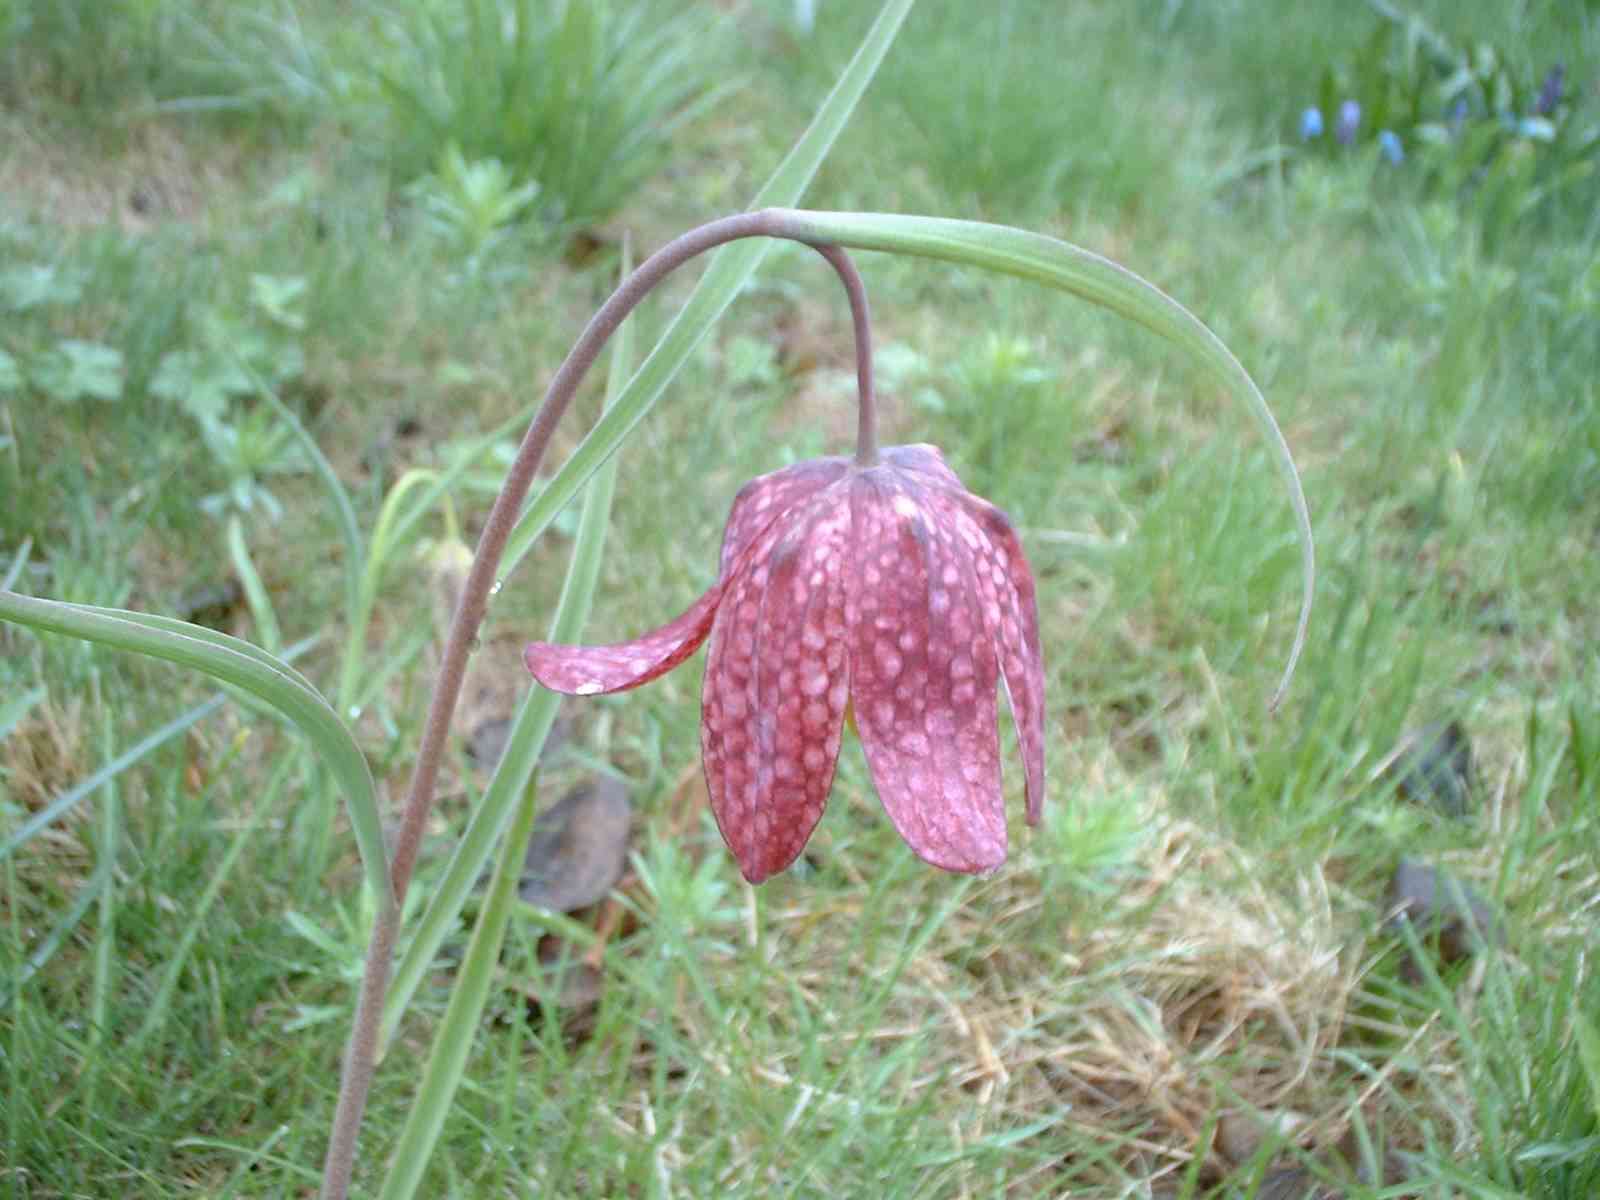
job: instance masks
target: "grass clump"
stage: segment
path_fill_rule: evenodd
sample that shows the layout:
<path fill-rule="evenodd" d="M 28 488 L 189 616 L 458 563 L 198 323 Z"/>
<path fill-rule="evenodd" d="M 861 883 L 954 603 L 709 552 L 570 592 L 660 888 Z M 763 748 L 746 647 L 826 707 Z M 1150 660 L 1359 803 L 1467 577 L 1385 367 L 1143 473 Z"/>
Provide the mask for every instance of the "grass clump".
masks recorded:
<path fill-rule="evenodd" d="M 621 207 L 662 164 L 679 129 L 702 108 L 712 85 L 706 43 L 713 29 L 704 13 L 660 1 L 622 5 L 578 3 L 570 0 L 469 0 L 464 4 L 420 4 L 396 14 L 398 40 L 378 76 L 390 169 L 404 183 L 445 167 L 452 153 L 471 161 L 496 161 L 521 185 L 537 188 L 536 210 L 541 221 L 553 229 L 576 229 L 605 219 Z"/>

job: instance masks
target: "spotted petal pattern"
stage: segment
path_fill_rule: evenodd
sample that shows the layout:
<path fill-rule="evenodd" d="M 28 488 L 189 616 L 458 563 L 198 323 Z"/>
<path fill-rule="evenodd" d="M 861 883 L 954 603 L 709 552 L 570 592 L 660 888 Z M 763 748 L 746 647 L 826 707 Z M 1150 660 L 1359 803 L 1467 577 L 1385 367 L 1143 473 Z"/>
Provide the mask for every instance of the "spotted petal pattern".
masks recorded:
<path fill-rule="evenodd" d="M 801 502 L 840 479 L 849 471 L 851 461 L 840 456 L 800 462 L 750 481 L 736 494 L 725 529 L 718 571 L 725 574 L 734 560 L 764 530 Z"/>
<path fill-rule="evenodd" d="M 726 588 L 726 580 L 720 580 L 686 612 L 664 626 L 626 643 L 596 646 L 569 646 L 533 641 L 524 650 L 525 664 L 538 682 L 550 690 L 576 695 L 594 695 L 626 690 L 660 677 L 690 657 L 707 637 Z"/>
<path fill-rule="evenodd" d="M 746 878 L 756 883 L 789 866 L 802 850 L 823 811 L 834 775 L 848 691 L 845 645 L 845 562 L 850 534 L 850 509 L 826 493 L 792 509 L 790 516 L 763 535 L 732 581 L 713 628 L 702 699 L 702 753 L 712 811 Z"/>
<path fill-rule="evenodd" d="M 1033 580 L 1015 532 L 1004 512 L 969 493 L 933 446 L 889 447 L 872 467 L 835 457 L 801 463 L 750 482 L 736 497 L 725 533 L 717 583 L 688 612 L 662 628 L 622 645 L 584 648 L 533 643 L 525 652 L 529 667 L 545 686 L 578 694 L 614 691 L 644 683 L 683 661 L 710 636 L 702 699 L 702 754 L 713 813 L 746 878 L 757 883 L 793 863 L 820 819 L 834 777 L 846 707 L 852 703 L 869 772 L 893 823 L 917 855 L 938 867 L 965 872 L 991 871 L 1005 860 L 1007 845 L 997 728 L 998 686 L 1004 682 L 1023 751 L 1028 820 L 1038 822 L 1044 789 L 1043 672 Z"/>
<path fill-rule="evenodd" d="M 959 551 L 952 531 L 945 527 L 902 473 L 868 470 L 851 492 L 856 538 L 847 614 L 851 640 L 852 696 L 863 750 L 880 798 L 900 834 L 921 858 L 945 869 L 973 872 L 990 870 L 1004 862 L 1007 840 L 1000 783 L 996 721 L 997 658 L 981 617 L 974 571 Z"/>
<path fill-rule="evenodd" d="M 1018 732 L 1024 763 L 1027 820 L 1036 825 L 1041 818 L 1044 786 L 1044 678 L 1034 583 L 1023 550 L 1007 515 L 997 507 L 965 491 L 947 494 L 933 489 L 924 501 L 939 515 L 941 527 L 955 529 L 961 541 L 961 556 L 972 560 L 979 596 L 978 612 L 999 656 L 999 667 Z"/>

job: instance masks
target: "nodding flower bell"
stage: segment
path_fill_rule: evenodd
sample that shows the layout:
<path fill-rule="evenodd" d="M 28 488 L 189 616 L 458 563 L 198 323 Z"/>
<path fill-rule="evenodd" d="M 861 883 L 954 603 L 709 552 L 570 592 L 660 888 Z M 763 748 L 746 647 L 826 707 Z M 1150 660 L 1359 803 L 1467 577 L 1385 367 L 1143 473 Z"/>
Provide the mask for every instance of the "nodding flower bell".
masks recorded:
<path fill-rule="evenodd" d="M 1003 511 L 969 492 L 932 445 L 889 447 L 866 462 L 838 456 L 802 462 L 748 482 L 736 497 L 726 526 L 717 581 L 683 616 L 628 643 L 593 647 L 530 644 L 524 659 L 539 682 L 556 691 L 581 695 L 620 691 L 648 682 L 682 663 L 710 636 L 702 699 L 702 752 L 711 808 L 747 880 L 757 883 L 793 864 L 820 818 L 833 781 L 847 709 L 852 712 L 871 777 L 892 822 L 915 853 L 934 866 L 973 874 L 994 869 L 1006 860 L 1007 833 L 1000 778 L 997 685 L 1004 683 L 1019 733 L 1029 823 L 1039 820 L 1044 790 L 1044 681 L 1033 578 L 1014 529 Z"/>

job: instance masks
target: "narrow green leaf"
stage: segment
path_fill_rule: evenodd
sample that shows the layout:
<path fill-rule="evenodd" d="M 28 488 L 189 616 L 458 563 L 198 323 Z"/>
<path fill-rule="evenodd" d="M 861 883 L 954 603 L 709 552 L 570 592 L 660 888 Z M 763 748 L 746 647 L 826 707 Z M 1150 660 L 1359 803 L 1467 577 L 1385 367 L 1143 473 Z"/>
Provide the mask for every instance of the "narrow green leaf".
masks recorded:
<path fill-rule="evenodd" d="M 351 734 L 321 695 L 287 664 L 238 639 L 183 622 L 120 610 L 98 609 L 0 592 L 0 619 L 174 662 L 235 686 L 272 706 L 306 735 L 339 782 L 347 805 L 370 887 L 385 907 L 395 905 L 375 787 L 365 759 Z"/>
<path fill-rule="evenodd" d="M 263 647 L 267 652 L 276 655 L 281 649 L 282 642 L 279 624 L 270 597 L 249 553 L 239 516 L 230 515 L 227 527 L 227 539 L 230 555 L 250 609 Z"/>
<path fill-rule="evenodd" d="M 505 817 L 495 809 L 516 810 L 512 828 L 502 845 L 499 864 L 415 1103 L 404 1129 L 382 1193 L 385 1200 L 404 1200 L 414 1193 L 434 1147 L 461 1075 L 488 992 L 535 813 L 534 790 L 515 777 L 533 772 L 559 698 L 534 688 L 519 711 L 507 750 L 455 856 L 429 916 L 437 912 L 452 921 L 461 901 L 444 893 L 471 887 Z M 502 565 L 507 576 L 548 524 L 636 425 L 758 264 L 768 247 L 758 242 L 720 250 L 687 303 L 650 356 L 562 470 L 523 516 Z M 804 136 L 756 200 L 756 206 L 796 202 L 876 70 L 910 8 L 912 0 L 890 0 Z M 600 561 L 597 543 L 591 567 L 576 548 L 551 636 L 568 641 L 580 633 Z M 385 1030 L 390 1032 L 415 984 L 401 984 L 408 967 L 416 975 L 434 954 L 419 930 L 390 992 L 402 1000 L 385 1008 Z M 598 540 L 608 518 L 610 484 L 591 503 L 598 527 L 580 520 L 579 545 Z M 486 848 L 473 864 L 465 852 L 476 830 Z M 531 735 L 519 745 L 519 731 Z"/>
<path fill-rule="evenodd" d="M 315 686 L 283 657 L 273 655 L 252 643 L 209 628 L 160 614 L 87 605 L 69 605 L 75 610 L 112 617 L 159 632 L 165 632 L 243 655 L 265 667 L 280 673 L 306 691 L 316 693 Z"/>
<path fill-rule="evenodd" d="M 508 577 L 553 519 L 652 408 L 670 382 L 759 265 L 771 247 L 764 238 L 734 243 L 716 251 L 691 295 L 616 402 L 602 417 L 521 517 L 509 540 L 499 575 Z M 861 97 L 910 10 L 913 0 L 889 0 L 802 137 L 752 202 L 751 209 L 797 204 Z"/>
<path fill-rule="evenodd" d="M 1314 548 L 1308 510 L 1298 474 L 1285 439 L 1256 384 L 1221 340 L 1184 306 L 1141 277 L 1106 258 L 1054 238 L 1007 227 L 967 221 L 899 215 L 797 211 L 792 214 L 795 226 L 810 242 L 915 255 L 997 271 L 1069 292 L 1138 323 L 1192 355 L 1232 396 L 1246 405 L 1272 452 L 1289 491 L 1302 552 L 1302 599 L 1297 627 L 1285 672 L 1271 702 L 1275 708 L 1291 680 L 1307 634 L 1315 581 Z"/>
<path fill-rule="evenodd" d="M 513 905 L 517 903 L 517 887 L 537 807 L 535 788 L 525 788 L 500 856 L 485 905 L 481 910 L 444 1017 L 428 1059 L 416 1099 L 404 1125 L 379 1200 L 405 1200 L 414 1195 L 433 1150 L 464 1071 L 473 1040 L 486 1005 Z"/>

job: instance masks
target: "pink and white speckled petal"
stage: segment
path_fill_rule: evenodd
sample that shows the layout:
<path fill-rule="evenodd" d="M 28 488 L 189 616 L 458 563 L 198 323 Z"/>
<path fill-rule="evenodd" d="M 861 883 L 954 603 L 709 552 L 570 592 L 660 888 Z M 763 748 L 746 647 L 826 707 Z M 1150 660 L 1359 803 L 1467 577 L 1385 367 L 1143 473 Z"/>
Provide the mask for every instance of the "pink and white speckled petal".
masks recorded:
<path fill-rule="evenodd" d="M 850 524 L 849 507 L 832 495 L 816 497 L 791 510 L 788 518 L 759 536 L 732 581 L 713 627 L 702 696 L 702 754 L 711 806 L 721 831 L 749 882 L 757 883 L 788 867 L 797 858 L 823 812 L 835 770 L 848 691 L 844 598 Z"/>
<path fill-rule="evenodd" d="M 1041 817 L 1044 792 L 1044 674 L 1034 581 L 1022 547 L 1006 512 L 966 491 L 958 495 L 932 493 L 927 497 L 929 508 L 939 512 L 942 525 L 959 531 L 962 555 L 971 559 L 981 602 L 979 610 L 999 657 L 999 667 L 1017 729 L 1024 763 L 1027 820 L 1036 825 Z"/>
<path fill-rule="evenodd" d="M 525 664 L 539 683 L 553 691 L 576 695 L 604 694 L 633 688 L 661 676 L 689 658 L 706 638 L 727 585 L 723 580 L 702 596 L 687 612 L 661 627 L 625 643 L 595 646 L 554 644 L 545 642 L 531 642 L 524 651 Z"/>
<path fill-rule="evenodd" d="M 733 561 L 763 532 L 776 520 L 799 504 L 843 477 L 849 470 L 850 462 L 842 456 L 803 461 L 756 478 L 745 484 L 735 496 L 725 528 L 719 564 L 719 573 L 725 575 Z"/>
<path fill-rule="evenodd" d="M 917 476 L 891 467 L 866 471 L 852 481 L 850 497 L 855 526 L 853 565 L 847 577 L 846 621 L 850 639 L 851 695 L 863 749 L 876 789 L 896 828 L 918 856 L 943 869 L 975 873 L 996 869 L 1006 860 L 1007 836 L 1000 779 L 997 710 L 998 665 L 993 641 L 984 625 L 974 565 L 955 530 L 945 527 L 941 511 L 925 506 L 927 487 Z"/>
<path fill-rule="evenodd" d="M 1001 620 L 995 634 L 1002 676 L 1017 729 L 1024 762 L 1027 821 L 1032 825 L 1041 820 L 1045 789 L 1045 679 L 1034 576 L 1009 517 L 1002 510 L 974 496 L 970 501 L 993 541 L 988 564 L 1001 601 Z"/>

